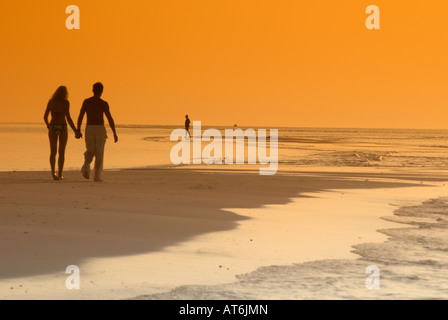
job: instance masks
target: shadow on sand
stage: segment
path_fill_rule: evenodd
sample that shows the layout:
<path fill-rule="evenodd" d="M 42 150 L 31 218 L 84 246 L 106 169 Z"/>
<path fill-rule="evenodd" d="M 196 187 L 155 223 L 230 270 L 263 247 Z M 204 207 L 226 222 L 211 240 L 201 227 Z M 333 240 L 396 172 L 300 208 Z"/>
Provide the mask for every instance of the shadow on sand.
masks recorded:
<path fill-rule="evenodd" d="M 0 173 L 0 251 L 2 255 L 0 262 L 0 278 L 11 278 L 61 272 L 69 265 L 80 265 L 90 258 L 122 256 L 154 252 L 186 241 L 199 235 L 236 228 L 239 222 L 246 218 L 225 210 L 224 208 L 258 208 L 265 205 L 286 204 L 293 198 L 301 197 L 302 193 L 317 192 L 331 189 L 416 187 L 415 182 L 422 179 L 420 175 L 404 174 L 378 174 L 315 172 L 283 172 L 273 176 L 259 176 L 256 169 L 253 173 L 225 170 L 208 171 L 177 169 L 148 169 L 105 172 L 106 182 L 98 184 L 82 180 L 77 172 L 67 172 L 65 182 L 50 182 L 48 173 L 30 172 Z M 397 179 L 397 182 L 377 182 L 372 178 Z M 427 178 L 423 181 L 441 181 L 441 177 Z"/>

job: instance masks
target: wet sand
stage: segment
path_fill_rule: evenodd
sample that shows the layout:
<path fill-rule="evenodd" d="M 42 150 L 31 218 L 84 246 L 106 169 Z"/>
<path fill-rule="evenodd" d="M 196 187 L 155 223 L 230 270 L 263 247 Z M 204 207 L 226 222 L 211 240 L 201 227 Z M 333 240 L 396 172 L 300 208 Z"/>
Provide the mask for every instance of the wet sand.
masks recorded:
<path fill-rule="evenodd" d="M 183 168 L 107 171 L 103 184 L 83 180 L 79 172 L 66 172 L 66 182 L 52 182 L 48 172 L 0 172 L 0 253 L 0 298 L 5 299 L 121 299 L 167 291 L 182 285 L 199 284 L 217 284 L 231 281 L 237 275 L 265 265 L 295 263 L 324 258 L 353 258 L 351 245 L 368 241 L 383 241 L 385 236 L 375 231 L 394 223 L 384 221 L 379 217 L 392 213 L 397 201 L 417 201 L 443 192 L 448 176 L 439 172 L 421 171 L 417 174 L 409 170 L 337 169 L 310 168 L 300 171 L 284 167 L 274 176 L 258 176 L 258 169 L 225 169 L 201 166 L 194 169 Z M 81 290 L 67 290 L 65 286 L 65 268 L 70 265 L 78 265 L 81 271 Z"/>

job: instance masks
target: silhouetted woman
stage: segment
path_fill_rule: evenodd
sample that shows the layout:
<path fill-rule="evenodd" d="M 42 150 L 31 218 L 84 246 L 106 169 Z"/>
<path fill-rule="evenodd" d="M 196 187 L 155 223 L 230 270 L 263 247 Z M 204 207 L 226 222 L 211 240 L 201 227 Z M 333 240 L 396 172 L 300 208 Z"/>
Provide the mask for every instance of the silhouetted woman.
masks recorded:
<path fill-rule="evenodd" d="M 50 161 L 52 176 L 54 180 L 64 180 L 63 173 L 65 158 L 65 151 L 68 139 L 67 121 L 70 126 L 75 133 L 77 139 L 81 137 L 80 132 L 76 130 L 76 128 L 71 118 L 69 110 L 68 92 L 66 86 L 60 86 L 49 101 L 45 112 L 44 119 L 45 122 L 49 131 L 49 138 L 51 150 Z M 58 166 L 58 173 L 56 176 L 55 169 L 56 155 L 59 151 Z M 49 114 L 51 114 L 51 122 L 48 121 Z M 59 143 L 59 149 L 58 146 L 58 141 Z"/>

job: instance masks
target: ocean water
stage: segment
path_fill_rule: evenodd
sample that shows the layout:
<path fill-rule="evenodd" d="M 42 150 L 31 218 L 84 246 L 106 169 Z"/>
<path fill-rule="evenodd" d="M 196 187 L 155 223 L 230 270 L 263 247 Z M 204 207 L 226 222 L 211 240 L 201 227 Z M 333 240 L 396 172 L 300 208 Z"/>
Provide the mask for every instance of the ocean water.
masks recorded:
<path fill-rule="evenodd" d="M 336 166 L 359 167 L 420 167 L 438 169 L 446 169 L 448 164 L 448 130 L 415 130 L 393 129 L 344 129 L 286 128 L 279 131 L 279 141 L 283 156 L 278 163 L 305 166 Z"/>
<path fill-rule="evenodd" d="M 165 127 L 125 126 L 117 127 L 119 142 L 114 144 L 111 129 L 107 129 L 109 138 L 106 143 L 104 169 L 114 169 L 144 167 L 170 164 L 169 152 L 170 148 L 169 137 L 170 129 Z M 43 124 L 0 124 L 0 148 L 1 152 L 0 163 L 0 171 L 49 171 L 49 158 L 50 150 L 47 127 Z M 66 152 L 65 170 L 79 170 L 84 162 L 85 140 L 75 140 L 73 132 L 69 128 L 69 139 Z M 167 140 L 159 142 L 156 138 L 168 136 Z"/>
<path fill-rule="evenodd" d="M 305 166 L 356 167 L 418 167 L 434 169 L 448 169 L 448 130 L 405 130 L 371 129 L 295 128 L 279 128 L 279 165 Z M 163 165 L 171 165 L 170 151 L 176 142 L 170 142 L 170 133 L 177 127 L 169 126 L 129 126 L 118 126 L 119 142 L 115 145 L 110 138 L 106 144 L 105 169 L 139 168 Z M 36 171 L 49 170 L 49 145 L 46 126 L 42 124 L 0 124 L 0 171 Z M 71 131 L 66 153 L 66 170 L 77 170 L 82 166 L 85 149 L 84 140 L 75 140 Z M 223 134 L 225 127 L 217 127 Z"/>

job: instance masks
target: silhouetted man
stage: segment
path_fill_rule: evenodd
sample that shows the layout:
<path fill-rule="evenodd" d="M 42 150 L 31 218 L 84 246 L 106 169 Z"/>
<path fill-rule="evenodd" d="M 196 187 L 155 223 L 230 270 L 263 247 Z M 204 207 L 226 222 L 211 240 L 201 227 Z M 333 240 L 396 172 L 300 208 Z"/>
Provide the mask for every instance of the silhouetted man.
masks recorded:
<path fill-rule="evenodd" d="M 103 91 L 103 86 L 100 82 L 93 85 L 93 90 L 94 96 L 85 100 L 83 103 L 81 111 L 78 120 L 77 129 L 80 131 L 84 115 L 87 114 L 87 124 L 85 134 L 86 147 L 85 158 L 85 162 L 81 170 L 84 178 L 89 179 L 90 177 L 90 165 L 95 156 L 95 164 L 94 168 L 95 172 L 94 181 L 102 181 L 103 164 L 105 143 L 107 138 L 106 129 L 104 125 L 104 114 L 107 118 L 114 135 L 115 144 L 118 140 L 118 137 L 116 133 L 115 124 L 110 112 L 108 103 L 101 98 Z"/>
<path fill-rule="evenodd" d="M 187 133 L 188 133 L 188 137 L 190 137 L 189 126 L 190 128 L 190 120 L 187 114 L 185 117 L 186 118 L 185 123 L 185 127 L 186 133 L 185 138 L 187 137 Z"/>

